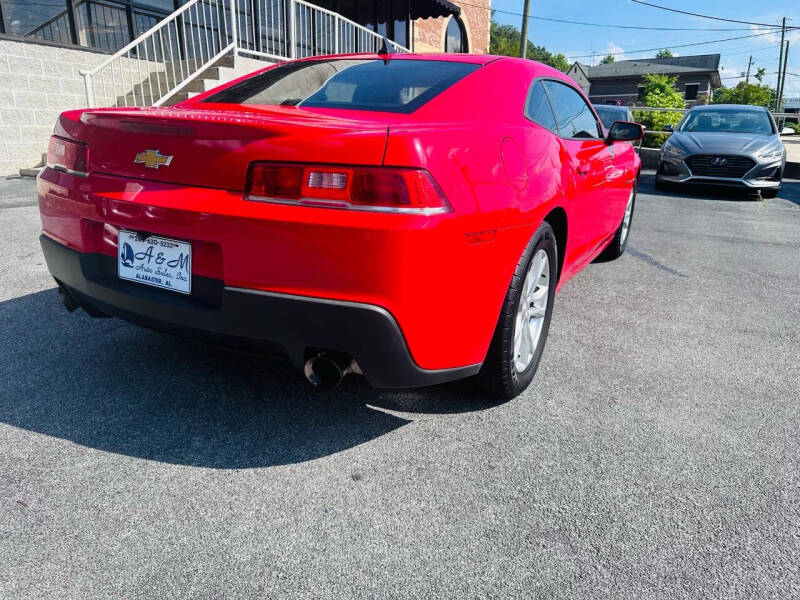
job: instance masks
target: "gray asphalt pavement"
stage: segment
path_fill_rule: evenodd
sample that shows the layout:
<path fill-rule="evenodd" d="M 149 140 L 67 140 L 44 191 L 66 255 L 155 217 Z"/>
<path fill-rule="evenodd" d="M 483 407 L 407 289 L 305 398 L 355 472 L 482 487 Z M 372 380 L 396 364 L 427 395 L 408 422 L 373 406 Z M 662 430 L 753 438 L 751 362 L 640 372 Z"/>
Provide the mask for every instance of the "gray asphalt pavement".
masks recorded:
<path fill-rule="evenodd" d="M 38 247 L 39 222 L 32 180 L 0 180 L 0 596 L 7 598 L 193 597 L 350 598 L 787 598 L 800 596 L 800 182 L 788 182 L 779 199 L 756 202 L 726 195 L 653 193 L 651 176 L 644 177 L 627 254 L 615 262 L 591 265 L 560 292 L 542 367 L 528 393 L 508 403 L 492 402 L 463 383 L 415 391 L 376 392 L 354 377 L 332 392 L 317 392 L 286 364 L 200 346 L 116 321 L 67 313 L 59 303 Z"/>

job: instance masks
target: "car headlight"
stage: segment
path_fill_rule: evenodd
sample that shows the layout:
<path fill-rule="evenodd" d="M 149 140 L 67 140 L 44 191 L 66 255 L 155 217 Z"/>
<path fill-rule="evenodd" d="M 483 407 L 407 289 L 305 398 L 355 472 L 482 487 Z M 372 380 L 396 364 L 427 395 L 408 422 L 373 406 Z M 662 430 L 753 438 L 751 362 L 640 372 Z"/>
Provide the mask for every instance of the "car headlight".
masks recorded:
<path fill-rule="evenodd" d="M 781 158 L 783 153 L 783 148 L 772 148 L 760 154 L 759 157 L 762 159 L 769 160 Z"/>
<path fill-rule="evenodd" d="M 686 155 L 686 151 L 676 145 L 668 140 L 664 144 L 662 147 L 662 151 L 666 154 L 678 158 L 680 158 Z"/>

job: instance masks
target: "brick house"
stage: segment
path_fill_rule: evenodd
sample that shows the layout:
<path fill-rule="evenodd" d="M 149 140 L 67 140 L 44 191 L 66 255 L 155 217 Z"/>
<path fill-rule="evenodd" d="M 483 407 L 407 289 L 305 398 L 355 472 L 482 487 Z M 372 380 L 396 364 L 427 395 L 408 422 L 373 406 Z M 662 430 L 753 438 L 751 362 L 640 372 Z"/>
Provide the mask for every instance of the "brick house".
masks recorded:
<path fill-rule="evenodd" d="M 39 163 L 59 112 L 89 106 L 168 105 L 273 62 L 297 56 L 376 50 L 385 38 L 400 47 L 419 52 L 488 52 L 492 0 L 474 0 L 462 4 L 445 0 L 219 0 L 50 0 L 41 3 L 24 0 L 0 0 L 0 177 Z M 233 36 L 234 7 L 237 14 L 238 37 Z"/>
<path fill-rule="evenodd" d="M 580 85 L 593 103 L 604 104 L 619 104 L 627 106 L 641 105 L 640 99 L 644 86 L 644 74 L 660 74 L 677 77 L 676 87 L 685 100 L 687 107 L 708 103 L 713 97 L 713 91 L 721 86 L 719 70 L 720 54 L 715 54 L 703 55 L 627 60 L 592 66 L 576 62 L 571 67 L 567 73 Z"/>

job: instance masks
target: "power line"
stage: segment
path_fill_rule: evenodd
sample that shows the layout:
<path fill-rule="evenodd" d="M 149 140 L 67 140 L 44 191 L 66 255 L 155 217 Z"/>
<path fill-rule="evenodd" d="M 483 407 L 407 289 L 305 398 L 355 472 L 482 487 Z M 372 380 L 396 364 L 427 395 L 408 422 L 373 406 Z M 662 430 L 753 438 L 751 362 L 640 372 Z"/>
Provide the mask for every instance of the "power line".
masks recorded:
<path fill-rule="evenodd" d="M 614 24 L 596 23 L 535 16 L 529 16 L 529 19 L 541 21 L 593 27 L 622 29 L 635 30 L 662 31 L 747 31 L 751 28 L 685 28 L 663 27 L 618 25 Z M 496 9 L 493 9 L 494 12 L 518 16 L 522 16 L 521 13 Z M 470 5 L 462 1 L 460 5 Z M 780 29 L 780 26 L 775 26 L 776 31 Z"/>
<path fill-rule="evenodd" d="M 748 53 L 753 54 L 761 53 L 767 51 L 774 52 L 774 46 L 769 46 L 767 47 L 761 48 L 754 50 L 747 49 L 739 51 L 731 52 L 726 52 L 725 55 L 726 57 L 735 55 L 744 54 Z"/>
<path fill-rule="evenodd" d="M 532 16 L 531 18 L 535 20 L 596 27 L 624 29 L 639 30 L 672 31 L 741 31 L 750 30 L 750 28 L 681 28 L 661 27 L 639 26 L 632 26 L 594 23 L 543 17 Z M 780 29 L 780 26 L 776 26 L 776 30 Z"/>
<path fill-rule="evenodd" d="M 765 27 L 780 27 L 779 25 L 773 24 L 747 21 L 714 16 L 680 10 L 655 4 L 641 0 L 631 0 L 634 2 L 643 5 L 667 11 L 703 18 L 714 20 L 736 23 L 760 26 Z M 798 29 L 798 27 L 790 27 L 793 29 Z"/>
<path fill-rule="evenodd" d="M 744 36 L 740 36 L 716 40 L 711 40 L 699 42 L 677 45 L 666 43 L 654 48 L 629 50 L 625 50 L 618 52 L 604 53 L 604 55 L 618 55 L 630 53 L 657 51 L 666 48 L 672 49 L 724 42 L 749 38 L 758 37 L 766 35 L 773 35 L 773 32 L 766 32 L 768 33 L 763 33 Z M 592 54 L 568 56 L 568 58 L 574 59 L 579 58 L 589 58 L 597 55 L 597 53 Z"/>
<path fill-rule="evenodd" d="M 530 15 L 528 19 L 543 21 L 585 26 L 608 28 L 639 30 L 668 31 L 747 31 L 751 28 L 690 28 L 658 27 L 634 25 L 622 25 L 603 23 L 596 23 L 563 19 L 545 17 Z M 490 11 L 499 13 L 517 16 L 524 16 L 523 13 L 512 11 L 496 9 Z M 463 1 L 458 4 L 480 8 L 485 8 L 485 7 Z M 775 29 L 779 30 L 780 26 L 776 24 Z"/>
<path fill-rule="evenodd" d="M 746 75 L 736 75 L 734 76 L 730 76 L 720 77 L 721 80 L 734 79 L 744 79 Z M 774 72 L 770 72 L 764 73 L 764 76 L 774 75 L 779 73 L 776 71 Z"/>

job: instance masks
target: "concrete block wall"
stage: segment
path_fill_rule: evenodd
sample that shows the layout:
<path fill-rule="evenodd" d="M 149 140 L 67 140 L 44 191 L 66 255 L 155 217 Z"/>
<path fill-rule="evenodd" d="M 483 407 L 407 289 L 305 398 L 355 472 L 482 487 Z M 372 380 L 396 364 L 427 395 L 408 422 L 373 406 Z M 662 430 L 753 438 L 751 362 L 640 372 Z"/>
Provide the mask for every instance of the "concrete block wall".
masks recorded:
<path fill-rule="evenodd" d="M 63 111 L 82 107 L 86 104 L 83 80 L 78 70 L 94 67 L 107 57 L 103 54 L 87 51 L 2 39 L 0 43 L 0 176 L 14 174 L 21 168 L 31 167 L 38 163 L 46 147 L 57 117 Z"/>
<path fill-rule="evenodd" d="M 15 174 L 22 168 L 30 168 L 37 164 L 45 151 L 57 117 L 62 111 L 86 107 L 84 81 L 79 71 L 94 68 L 107 58 L 108 54 L 0 38 L 0 176 Z M 137 78 L 162 67 L 157 63 L 146 64 L 142 61 L 133 61 L 130 65 L 123 64 L 115 67 L 118 77 L 123 70 L 125 82 L 137 82 Z M 120 83 L 115 92 L 109 79 L 101 81 L 98 77 L 94 88 L 99 102 L 110 102 L 123 92 Z M 270 64 L 263 61 L 238 56 L 234 68 L 237 77 L 261 68 Z"/>

